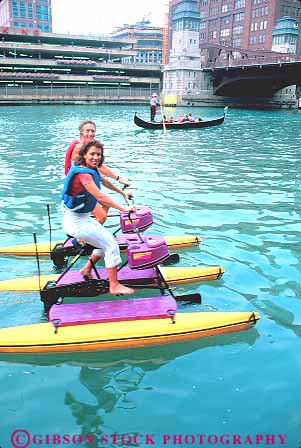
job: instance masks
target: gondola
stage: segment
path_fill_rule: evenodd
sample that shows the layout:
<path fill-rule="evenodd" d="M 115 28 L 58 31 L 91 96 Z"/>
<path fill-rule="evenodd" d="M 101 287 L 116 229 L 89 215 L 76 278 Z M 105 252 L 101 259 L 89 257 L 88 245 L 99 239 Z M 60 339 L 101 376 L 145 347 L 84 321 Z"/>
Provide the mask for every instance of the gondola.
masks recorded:
<path fill-rule="evenodd" d="M 212 120 L 203 120 L 199 122 L 190 122 L 176 123 L 178 122 L 170 123 L 165 123 L 166 129 L 196 129 L 210 127 L 219 125 L 223 123 L 226 115 L 227 108 L 225 106 L 223 116 Z M 163 129 L 163 124 L 161 123 L 151 122 L 145 121 L 138 117 L 136 112 L 133 120 L 136 125 L 145 129 Z"/>

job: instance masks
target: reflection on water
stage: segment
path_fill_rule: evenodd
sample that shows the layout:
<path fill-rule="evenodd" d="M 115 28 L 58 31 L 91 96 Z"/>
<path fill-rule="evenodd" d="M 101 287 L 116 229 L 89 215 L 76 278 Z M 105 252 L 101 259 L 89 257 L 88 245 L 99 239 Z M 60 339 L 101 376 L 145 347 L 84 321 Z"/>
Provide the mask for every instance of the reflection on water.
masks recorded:
<path fill-rule="evenodd" d="M 112 426 L 110 414 L 120 411 L 125 413 L 135 411 L 137 405 L 135 397 L 135 391 L 139 394 L 156 392 L 151 384 L 152 379 L 147 379 L 151 372 L 158 371 L 177 359 L 186 358 L 197 352 L 211 348 L 220 349 L 237 346 L 237 352 L 245 352 L 245 346 L 251 348 L 255 343 L 259 335 L 255 327 L 249 331 L 181 343 L 133 349 L 128 351 L 124 350 L 111 351 L 98 353 L 82 353 L 38 355 L 0 355 L 0 361 L 13 365 L 25 364 L 27 373 L 33 373 L 32 366 L 58 366 L 69 365 L 76 369 L 78 377 L 72 386 L 66 385 L 64 396 L 64 404 L 74 419 L 74 424 L 77 428 L 77 434 L 81 434 L 83 438 L 87 435 L 95 441 L 91 446 L 100 446 L 95 443 L 100 440 L 101 435 L 120 433 L 118 422 Z M 133 420 L 129 426 L 131 435 L 135 433 L 136 424 Z M 80 391 L 82 386 L 87 392 Z M 110 444 L 106 446 L 114 446 Z"/>
<path fill-rule="evenodd" d="M 151 391 L 151 386 L 144 387 L 142 383 L 147 373 L 156 370 L 177 358 L 188 355 L 197 350 L 210 347 L 237 344 L 247 344 L 252 347 L 258 336 L 257 330 L 254 328 L 250 331 L 224 337 L 215 337 L 188 343 L 172 344 L 160 347 L 152 347 L 145 349 L 135 349 L 130 351 L 129 358 L 125 358 L 124 351 L 111 352 L 99 354 L 68 355 L 64 361 L 74 365 L 80 366 L 79 375 L 79 381 L 89 392 L 93 397 L 95 404 L 93 405 L 76 398 L 76 391 L 67 390 L 65 396 L 65 404 L 69 407 L 77 425 L 81 428 L 81 436 L 92 435 L 95 441 L 100 440 L 101 434 L 109 434 L 118 433 L 118 428 L 110 427 L 106 422 L 106 416 L 118 408 L 127 411 L 136 407 L 132 392 L 146 390 Z M 60 359 L 53 356 L 51 362 Z"/>
<path fill-rule="evenodd" d="M 80 401 L 75 398 L 71 392 L 66 391 L 65 403 L 69 408 L 77 424 L 81 429 L 81 435 L 84 436 L 88 434 L 93 436 L 94 441 L 99 440 L 102 434 L 112 434 L 117 431 L 113 428 L 106 426 L 105 419 L 105 415 L 109 413 L 116 407 L 126 410 L 135 407 L 134 403 L 131 399 L 127 398 L 127 393 L 139 390 L 139 385 L 144 375 L 143 370 L 139 367 L 135 367 L 127 365 L 122 365 L 118 369 L 106 368 L 101 369 L 86 367 L 80 368 L 80 375 L 79 379 L 82 385 L 86 387 L 96 400 L 97 405 L 91 405 Z"/>

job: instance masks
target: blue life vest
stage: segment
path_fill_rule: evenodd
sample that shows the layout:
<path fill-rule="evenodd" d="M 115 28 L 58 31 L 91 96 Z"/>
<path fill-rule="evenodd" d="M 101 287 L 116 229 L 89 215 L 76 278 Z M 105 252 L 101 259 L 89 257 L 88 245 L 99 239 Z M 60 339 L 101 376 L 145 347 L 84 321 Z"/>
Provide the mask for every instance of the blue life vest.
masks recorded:
<path fill-rule="evenodd" d="M 75 175 L 80 173 L 91 174 L 95 183 L 98 188 L 100 188 L 101 182 L 101 178 L 99 174 L 98 170 L 96 170 L 76 165 L 73 165 L 69 171 L 66 177 L 63 188 L 62 193 L 62 199 L 65 206 L 69 209 L 77 213 L 86 213 L 90 212 L 96 207 L 97 201 L 94 196 L 87 191 L 78 194 L 74 196 L 70 196 L 70 192 L 72 185 L 73 179 Z"/>

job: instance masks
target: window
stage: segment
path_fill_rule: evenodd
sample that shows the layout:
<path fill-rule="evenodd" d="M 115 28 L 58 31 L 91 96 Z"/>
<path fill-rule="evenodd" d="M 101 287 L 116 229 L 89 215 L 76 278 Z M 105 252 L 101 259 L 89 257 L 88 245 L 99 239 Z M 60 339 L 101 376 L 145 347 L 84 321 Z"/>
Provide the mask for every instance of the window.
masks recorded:
<path fill-rule="evenodd" d="M 239 25 L 241 26 L 237 26 L 233 27 L 233 35 L 242 34 L 243 30 L 243 26 Z"/>
<path fill-rule="evenodd" d="M 235 38 L 237 39 L 233 39 L 232 45 L 235 47 L 241 47 L 242 41 L 242 39 L 240 38 Z"/>
<path fill-rule="evenodd" d="M 47 25 L 42 24 L 38 24 L 37 28 L 41 31 L 44 32 L 49 32 L 50 30 L 49 26 Z"/>
<path fill-rule="evenodd" d="M 264 34 L 262 34 L 258 36 L 258 42 L 261 43 L 265 43 L 266 41 L 266 35 Z"/>
<path fill-rule="evenodd" d="M 263 30 L 267 29 L 267 20 L 263 20 L 265 21 L 261 21 L 260 24 L 259 29 L 262 30 Z"/>
<path fill-rule="evenodd" d="M 226 29 L 222 29 L 220 33 L 221 38 L 222 37 L 226 37 L 230 35 L 230 29 L 228 28 Z"/>
<path fill-rule="evenodd" d="M 259 10 L 260 12 L 259 8 L 255 8 L 257 9 L 253 9 L 251 13 L 252 17 L 252 18 L 259 17 Z"/>
<path fill-rule="evenodd" d="M 245 7 L 245 0 L 236 0 L 234 5 L 234 9 L 237 9 Z"/>
<path fill-rule="evenodd" d="M 256 34 L 255 36 L 251 36 L 249 40 L 249 43 L 252 44 L 256 44 L 257 38 Z"/>
<path fill-rule="evenodd" d="M 218 19 L 212 19 L 214 20 L 210 20 L 209 23 L 209 27 L 210 29 L 215 28 L 218 26 Z"/>
<path fill-rule="evenodd" d="M 219 13 L 219 9 L 216 5 L 216 7 L 212 7 L 210 10 L 210 14 L 211 16 L 213 15 L 217 15 Z"/>
<path fill-rule="evenodd" d="M 44 21 L 48 22 L 49 20 L 49 15 L 48 6 L 44 5 L 37 4 L 36 7 L 36 13 L 38 21 Z"/>
<path fill-rule="evenodd" d="M 18 18 L 19 16 L 18 8 L 18 4 L 17 0 L 13 0 L 13 17 Z"/>
<path fill-rule="evenodd" d="M 244 20 L 244 12 L 239 12 L 241 13 L 234 14 L 233 17 L 234 22 L 240 21 Z"/>
<path fill-rule="evenodd" d="M 224 16 L 226 17 L 222 17 L 221 22 L 223 25 L 229 24 L 230 22 L 230 18 L 232 17 L 228 16 Z"/>
<path fill-rule="evenodd" d="M 217 30 L 213 30 L 215 31 L 210 31 L 209 33 L 209 37 L 215 39 L 217 38 Z"/>
<path fill-rule="evenodd" d="M 262 7 L 261 10 L 261 15 L 263 16 L 268 15 L 268 6 L 264 6 L 266 7 Z"/>
<path fill-rule="evenodd" d="M 20 17 L 22 18 L 26 18 L 26 6 L 24 1 L 21 1 L 20 4 Z"/>
<path fill-rule="evenodd" d="M 29 2 L 27 6 L 28 8 L 27 12 L 29 20 L 30 19 L 34 18 L 33 17 L 33 7 L 31 2 Z"/>
<path fill-rule="evenodd" d="M 252 22 L 251 25 L 250 30 L 253 31 L 257 31 L 258 29 L 258 23 L 256 22 Z"/>
<path fill-rule="evenodd" d="M 273 39 L 273 43 L 277 44 L 281 44 L 284 43 L 284 36 L 275 36 Z"/>

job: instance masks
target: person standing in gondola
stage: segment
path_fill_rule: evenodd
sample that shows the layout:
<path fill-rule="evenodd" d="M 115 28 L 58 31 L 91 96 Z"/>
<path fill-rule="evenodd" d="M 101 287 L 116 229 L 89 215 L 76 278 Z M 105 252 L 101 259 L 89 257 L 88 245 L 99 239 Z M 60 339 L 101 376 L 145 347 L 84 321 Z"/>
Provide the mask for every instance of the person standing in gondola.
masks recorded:
<path fill-rule="evenodd" d="M 75 164 L 71 167 L 65 180 L 62 195 L 63 203 L 65 207 L 62 225 L 64 231 L 68 234 L 95 247 L 88 261 L 80 272 L 85 280 L 91 278 L 91 274 L 92 266 L 103 256 L 107 271 L 109 282 L 109 290 L 111 294 L 132 294 L 134 290 L 119 283 L 117 276 L 117 268 L 121 261 L 119 246 L 113 235 L 91 216 L 91 212 L 94 210 L 97 203 L 101 204 L 106 208 L 112 207 L 122 212 L 132 212 L 136 210 L 133 206 L 125 207 L 112 200 L 109 196 L 105 195 L 101 190 L 101 176 L 97 167 L 102 164 L 103 158 L 103 146 L 101 142 L 94 140 L 83 145 L 80 150 Z"/>
<path fill-rule="evenodd" d="M 160 102 L 156 93 L 154 93 L 151 95 L 150 102 L 150 121 L 153 122 L 155 121 L 155 117 L 157 112 L 157 108 L 159 104 L 160 106 Z"/>

